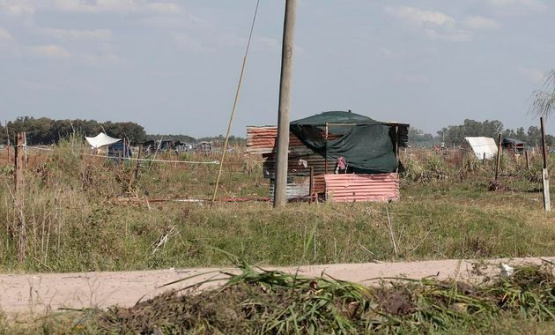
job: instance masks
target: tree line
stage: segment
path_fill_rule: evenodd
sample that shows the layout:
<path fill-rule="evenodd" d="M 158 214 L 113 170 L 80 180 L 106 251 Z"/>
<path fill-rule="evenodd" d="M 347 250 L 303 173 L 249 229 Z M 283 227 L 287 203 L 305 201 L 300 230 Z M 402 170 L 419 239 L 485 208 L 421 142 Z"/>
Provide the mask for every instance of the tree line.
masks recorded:
<path fill-rule="evenodd" d="M 93 120 L 54 120 L 47 118 L 20 117 L 15 120 L 0 126 L 0 144 L 7 143 L 8 135 L 11 142 L 14 143 L 16 134 L 25 131 L 27 135 L 27 141 L 29 145 L 45 145 L 58 143 L 63 138 L 76 134 L 83 136 L 95 136 L 102 131 L 111 137 L 126 138 L 133 146 L 148 140 L 157 140 L 161 139 L 191 143 L 199 141 L 224 141 L 223 135 L 197 139 L 186 135 L 147 135 L 143 127 L 135 122 L 100 122 Z M 443 128 L 434 136 L 413 127 L 409 128 L 409 143 L 414 146 L 430 147 L 441 142 L 448 146 L 458 146 L 463 142 L 465 137 L 485 136 L 496 139 L 499 133 L 506 138 L 514 138 L 525 142 L 531 146 L 538 146 L 541 142 L 541 132 L 539 127 L 531 126 L 526 130 L 522 127 L 515 129 L 504 129 L 502 122 L 497 120 L 478 121 L 467 119 L 460 125 L 454 125 Z M 233 136 L 229 138 L 230 145 L 245 143 L 245 138 Z M 546 139 L 548 146 L 555 146 L 555 136 L 547 135 Z"/>
<path fill-rule="evenodd" d="M 515 129 L 504 129 L 502 122 L 497 120 L 490 121 L 488 120 L 482 122 L 466 119 L 462 125 L 448 126 L 437 132 L 437 140 L 444 142 L 448 146 L 459 145 L 463 142 L 465 137 L 490 137 L 497 140 L 497 136 L 501 134 L 503 138 L 513 138 L 524 142 L 530 146 L 539 146 L 541 143 L 541 131 L 539 127 L 535 126 L 531 126 L 526 130 L 522 127 Z M 555 137 L 551 135 L 546 135 L 546 141 L 548 146 L 555 146 Z"/>
<path fill-rule="evenodd" d="M 46 117 L 36 118 L 26 116 L 24 117 L 19 117 L 14 121 L 6 122 L 8 123 L 0 126 L 0 143 L 7 143 L 8 137 L 11 143 L 15 143 L 16 134 L 20 132 L 26 132 L 28 145 L 46 145 L 58 143 L 61 139 L 66 138 L 74 134 L 81 136 L 96 136 L 98 133 L 103 132 L 112 137 L 121 138 L 125 138 L 133 144 L 141 143 L 146 140 L 147 134 L 142 126 L 133 122 L 100 122 L 93 120 L 82 120 L 78 119 L 72 120 L 54 120 Z"/>

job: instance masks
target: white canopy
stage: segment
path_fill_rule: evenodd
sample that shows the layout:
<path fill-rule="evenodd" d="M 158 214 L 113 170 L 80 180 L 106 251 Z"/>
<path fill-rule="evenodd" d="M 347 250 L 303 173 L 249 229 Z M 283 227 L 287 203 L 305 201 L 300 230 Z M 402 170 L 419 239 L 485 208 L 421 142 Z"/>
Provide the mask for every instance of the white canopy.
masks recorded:
<path fill-rule="evenodd" d="M 122 139 L 113 138 L 109 136 L 104 133 L 99 133 L 97 136 L 93 137 L 84 137 L 87 141 L 93 148 L 97 149 L 101 147 L 107 146 L 117 142 L 121 140 Z"/>

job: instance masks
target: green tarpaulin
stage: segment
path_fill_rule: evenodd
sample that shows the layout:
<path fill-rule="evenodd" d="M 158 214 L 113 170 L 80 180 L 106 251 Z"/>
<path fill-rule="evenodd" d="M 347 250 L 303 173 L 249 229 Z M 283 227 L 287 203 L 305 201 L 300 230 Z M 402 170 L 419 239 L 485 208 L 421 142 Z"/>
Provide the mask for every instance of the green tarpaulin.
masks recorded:
<path fill-rule="evenodd" d="M 395 152 L 395 142 L 404 147 L 407 141 L 408 125 L 397 126 L 398 134 L 395 133 L 395 127 L 389 124 L 376 121 L 368 117 L 350 112 L 338 111 L 331 111 L 294 121 L 290 123 L 290 130 L 308 147 L 324 157 L 340 160 L 342 156 L 351 171 L 357 173 L 384 173 L 396 171 L 398 164 Z M 326 137 L 326 124 L 327 126 L 327 140 Z"/>

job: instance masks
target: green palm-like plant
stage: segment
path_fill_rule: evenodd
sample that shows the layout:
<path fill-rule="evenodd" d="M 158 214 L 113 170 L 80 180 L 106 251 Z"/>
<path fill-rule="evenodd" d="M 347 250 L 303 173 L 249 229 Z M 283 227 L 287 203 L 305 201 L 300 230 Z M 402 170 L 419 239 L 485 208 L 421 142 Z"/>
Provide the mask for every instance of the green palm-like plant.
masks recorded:
<path fill-rule="evenodd" d="M 537 117 L 542 116 L 546 117 L 555 111 L 555 69 L 551 69 L 546 75 L 544 85 L 545 90 L 537 90 L 533 92 L 534 100 L 531 106 L 530 113 Z"/>

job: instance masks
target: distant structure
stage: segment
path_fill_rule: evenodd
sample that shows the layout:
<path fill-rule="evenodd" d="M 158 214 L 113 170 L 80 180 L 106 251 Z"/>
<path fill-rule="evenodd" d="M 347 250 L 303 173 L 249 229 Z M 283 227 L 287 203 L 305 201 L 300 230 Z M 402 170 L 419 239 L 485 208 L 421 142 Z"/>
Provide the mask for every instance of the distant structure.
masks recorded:
<path fill-rule="evenodd" d="M 382 122 L 376 121 L 368 117 L 350 112 L 338 111 L 330 111 L 299 120 L 290 123 L 290 141 L 289 146 L 287 199 L 323 199 L 334 202 L 387 201 L 399 200 L 399 180 L 398 171 L 403 168 L 399 161 L 399 148 L 408 146 L 408 124 Z M 275 173 L 277 127 L 273 126 L 247 127 L 247 153 L 262 155 L 264 162 L 263 166 L 264 176 L 271 179 L 270 193 L 273 193 Z"/>
<path fill-rule="evenodd" d="M 463 150 L 468 150 L 472 151 L 475 155 L 477 159 L 481 160 L 486 159 L 491 159 L 497 155 L 498 149 L 494 139 L 489 137 L 465 137 L 465 141 L 460 145 Z"/>
<path fill-rule="evenodd" d="M 502 146 L 504 150 L 511 151 L 515 153 L 521 153 L 525 151 L 525 149 L 526 143 L 517 139 L 511 138 L 504 138 L 502 141 Z"/>

